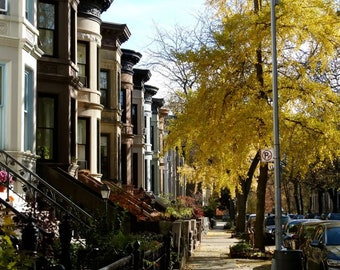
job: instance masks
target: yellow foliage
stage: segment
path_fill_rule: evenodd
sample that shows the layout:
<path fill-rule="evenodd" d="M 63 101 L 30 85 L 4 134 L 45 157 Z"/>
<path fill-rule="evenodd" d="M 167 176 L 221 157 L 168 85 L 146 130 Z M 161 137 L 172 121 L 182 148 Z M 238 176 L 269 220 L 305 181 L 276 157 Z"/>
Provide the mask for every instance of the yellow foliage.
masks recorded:
<path fill-rule="evenodd" d="M 185 155 L 191 166 L 180 169 L 179 173 L 186 176 L 188 181 L 200 182 L 207 187 L 224 187 L 235 188 L 240 180 L 246 177 L 251 161 L 258 149 L 273 147 L 272 68 L 271 54 L 270 9 L 269 1 L 260 1 L 260 12 L 254 12 L 254 1 L 233 1 L 234 5 L 228 5 L 225 1 L 209 0 L 216 9 L 216 16 L 220 21 L 220 29 L 212 34 L 214 45 L 202 45 L 198 51 L 188 51 L 185 58 L 192 63 L 198 75 L 199 90 L 187 94 L 184 106 L 171 123 L 168 137 L 166 141 L 169 148 L 177 146 Z M 279 109 L 281 156 L 287 163 L 286 169 L 302 176 L 307 173 L 309 164 L 316 160 L 331 159 L 339 155 L 340 143 L 338 124 L 340 117 L 340 99 L 327 76 L 331 73 L 330 65 L 335 58 L 340 44 L 339 30 L 340 20 L 336 13 L 335 1 L 311 0 L 292 1 L 280 0 L 277 6 L 277 29 Z"/>

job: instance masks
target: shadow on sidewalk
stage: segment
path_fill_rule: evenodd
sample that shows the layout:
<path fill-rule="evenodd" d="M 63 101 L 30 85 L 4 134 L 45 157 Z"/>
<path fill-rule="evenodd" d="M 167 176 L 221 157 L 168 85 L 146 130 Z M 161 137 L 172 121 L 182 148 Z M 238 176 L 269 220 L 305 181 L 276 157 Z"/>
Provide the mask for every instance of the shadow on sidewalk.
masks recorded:
<path fill-rule="evenodd" d="M 230 269 L 245 270 L 271 270 L 271 260 L 246 259 L 232 258 L 229 255 L 230 247 L 241 241 L 239 239 L 232 237 L 232 232 L 224 228 L 225 222 L 216 222 L 214 227 L 207 231 L 198 247 L 194 250 L 193 255 L 189 257 L 185 266 L 184 270 L 226 270 Z"/>

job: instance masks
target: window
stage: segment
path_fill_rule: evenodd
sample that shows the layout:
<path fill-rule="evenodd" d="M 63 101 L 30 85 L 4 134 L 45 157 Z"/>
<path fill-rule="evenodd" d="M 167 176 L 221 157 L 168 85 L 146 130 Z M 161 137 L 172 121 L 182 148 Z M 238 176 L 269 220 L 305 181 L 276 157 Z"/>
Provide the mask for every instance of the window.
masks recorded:
<path fill-rule="evenodd" d="M 79 74 L 78 75 L 80 80 L 84 87 L 88 87 L 89 83 L 88 80 L 89 76 L 88 62 L 88 43 L 82 42 L 78 42 L 77 49 L 77 62 L 79 70 Z"/>
<path fill-rule="evenodd" d="M 5 65 L 1 64 L 0 65 L 0 149 L 4 148 L 4 141 L 5 137 L 4 132 L 5 128 L 3 127 L 5 126 L 4 119 L 4 100 L 5 82 Z"/>
<path fill-rule="evenodd" d="M 3 101 L 4 97 L 4 92 L 3 94 L 4 90 L 4 65 L 1 65 L 0 63 L 0 107 L 4 106 L 4 99 Z"/>
<path fill-rule="evenodd" d="M 133 127 L 133 134 L 138 134 L 138 117 L 137 119 L 138 115 L 137 108 L 138 108 L 137 104 L 132 104 L 131 113 L 131 119 Z"/>
<path fill-rule="evenodd" d="M 55 97 L 51 96 L 39 96 L 37 103 L 37 154 L 42 158 L 40 159 L 50 160 L 54 159 L 55 151 L 54 152 L 55 147 L 56 131 L 56 122 L 55 115 L 56 105 L 56 101 Z"/>
<path fill-rule="evenodd" d="M 39 40 L 41 48 L 47 56 L 56 56 L 56 43 L 57 39 L 56 34 L 57 33 L 56 28 L 56 4 L 47 2 L 40 1 L 38 5 L 38 22 L 39 36 Z"/>
<path fill-rule="evenodd" d="M 139 164 L 138 159 L 138 153 L 133 153 L 132 166 L 132 182 L 135 188 L 138 188 L 138 168 Z"/>
<path fill-rule="evenodd" d="M 116 90 L 119 106 L 120 110 L 122 107 L 122 105 L 120 97 L 121 91 L 121 77 L 120 73 L 117 73 L 116 87 L 115 92 Z"/>
<path fill-rule="evenodd" d="M 126 121 L 126 109 L 125 111 L 126 105 L 126 101 L 125 92 L 126 91 L 122 90 L 120 92 L 120 101 L 121 107 L 123 110 L 121 120 L 124 124 Z"/>
<path fill-rule="evenodd" d="M 105 134 L 106 135 L 101 135 L 101 168 L 102 178 L 104 179 L 108 179 L 109 177 L 109 136 Z"/>
<path fill-rule="evenodd" d="M 71 9 L 71 27 L 70 25 L 71 33 L 71 44 L 70 53 L 71 61 L 74 63 L 76 63 L 76 13 L 74 9 L 72 7 Z"/>
<path fill-rule="evenodd" d="M 77 137 L 78 151 L 79 165 L 81 169 L 87 169 L 88 165 L 87 163 L 88 157 L 88 132 L 89 128 L 88 119 L 86 118 L 79 118 L 78 121 L 78 132 Z"/>
<path fill-rule="evenodd" d="M 145 135 L 144 133 L 145 138 L 145 142 L 149 142 L 148 137 L 149 139 L 149 133 L 147 131 L 148 126 L 147 123 L 147 118 L 148 117 L 144 116 L 144 125 L 145 133 L 144 131 Z"/>
<path fill-rule="evenodd" d="M 34 0 L 26 0 L 25 15 L 26 19 L 32 24 L 34 24 Z"/>
<path fill-rule="evenodd" d="M 7 10 L 8 5 L 7 0 L 0 0 L 0 13 L 6 13 L 8 9 Z"/>
<path fill-rule="evenodd" d="M 33 71 L 31 70 L 26 70 L 25 73 L 25 83 L 24 87 L 25 91 L 24 96 L 24 150 L 33 150 L 32 147 L 32 135 L 33 131 L 32 129 L 33 121 L 32 104 L 33 82 Z"/>
<path fill-rule="evenodd" d="M 101 70 L 100 73 L 100 87 L 101 97 L 100 102 L 104 107 L 108 107 L 109 87 L 108 85 L 109 81 L 109 71 L 105 70 Z"/>
<path fill-rule="evenodd" d="M 156 144 L 156 142 L 155 137 L 156 139 L 155 132 L 155 126 L 153 125 L 151 125 L 151 129 L 150 134 L 151 138 L 150 136 L 151 146 L 151 150 L 155 150 Z"/>

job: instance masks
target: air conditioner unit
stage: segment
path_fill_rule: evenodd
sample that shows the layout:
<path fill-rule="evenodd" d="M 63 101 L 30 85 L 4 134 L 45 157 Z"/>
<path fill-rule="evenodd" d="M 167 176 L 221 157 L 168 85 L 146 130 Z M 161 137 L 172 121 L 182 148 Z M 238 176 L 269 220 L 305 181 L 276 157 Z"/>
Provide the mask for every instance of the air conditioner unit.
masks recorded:
<path fill-rule="evenodd" d="M 0 12 L 7 12 L 8 10 L 8 2 L 7 4 L 8 0 L 0 0 Z"/>

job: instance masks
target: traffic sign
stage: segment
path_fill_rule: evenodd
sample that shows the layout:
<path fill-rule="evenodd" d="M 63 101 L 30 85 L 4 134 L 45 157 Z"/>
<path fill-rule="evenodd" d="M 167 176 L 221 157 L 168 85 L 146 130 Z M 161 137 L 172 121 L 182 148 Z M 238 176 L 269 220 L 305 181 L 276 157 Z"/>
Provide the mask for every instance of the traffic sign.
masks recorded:
<path fill-rule="evenodd" d="M 274 150 L 272 149 L 264 149 L 262 150 L 261 151 L 261 161 L 264 162 L 274 162 Z"/>

